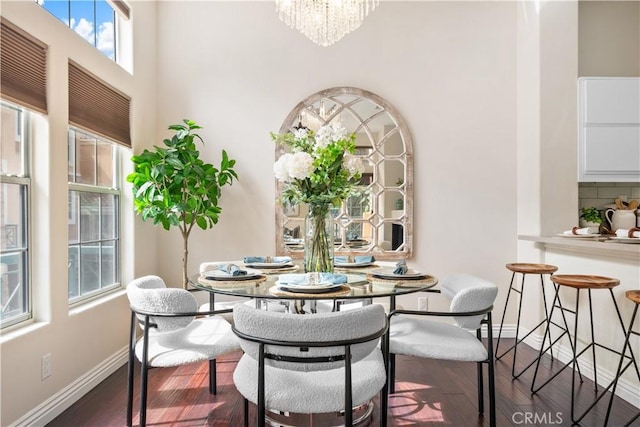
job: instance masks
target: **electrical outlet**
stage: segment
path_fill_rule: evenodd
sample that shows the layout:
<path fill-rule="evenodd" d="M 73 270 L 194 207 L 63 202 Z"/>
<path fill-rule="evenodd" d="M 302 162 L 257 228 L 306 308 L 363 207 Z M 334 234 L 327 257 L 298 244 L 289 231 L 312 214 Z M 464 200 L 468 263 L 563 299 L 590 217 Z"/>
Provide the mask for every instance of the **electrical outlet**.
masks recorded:
<path fill-rule="evenodd" d="M 51 354 L 49 353 L 43 356 L 42 355 L 41 364 L 41 379 L 43 380 L 51 376 L 52 369 L 51 362 Z"/>
<path fill-rule="evenodd" d="M 421 311 L 427 311 L 428 309 L 428 298 L 426 297 L 419 297 L 418 300 L 418 310 Z"/>

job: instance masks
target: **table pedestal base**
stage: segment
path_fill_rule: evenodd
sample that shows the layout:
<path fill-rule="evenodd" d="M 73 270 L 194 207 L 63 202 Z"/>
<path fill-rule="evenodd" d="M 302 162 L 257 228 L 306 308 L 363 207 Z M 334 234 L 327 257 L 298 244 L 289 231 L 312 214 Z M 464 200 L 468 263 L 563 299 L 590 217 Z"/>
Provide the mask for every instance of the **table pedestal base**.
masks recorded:
<path fill-rule="evenodd" d="M 317 426 L 335 427 L 344 426 L 344 413 L 306 414 L 284 413 L 269 412 L 268 410 L 266 420 L 267 425 L 275 427 L 290 427 Z M 353 408 L 353 425 L 364 425 L 370 418 L 374 408 L 373 401 L 368 402 Z"/>

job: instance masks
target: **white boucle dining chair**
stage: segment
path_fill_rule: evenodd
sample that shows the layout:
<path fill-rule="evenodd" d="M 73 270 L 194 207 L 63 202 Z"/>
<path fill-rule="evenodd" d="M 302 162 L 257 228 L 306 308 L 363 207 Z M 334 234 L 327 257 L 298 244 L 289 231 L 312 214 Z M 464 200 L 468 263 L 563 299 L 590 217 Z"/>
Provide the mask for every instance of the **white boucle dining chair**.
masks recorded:
<path fill-rule="evenodd" d="M 383 308 L 377 304 L 347 311 L 312 314 L 291 314 L 256 309 L 242 304 L 234 306 L 234 331 L 239 337 L 244 354 L 238 363 L 233 376 L 236 387 L 245 399 L 244 424 L 248 427 L 248 414 L 249 400 L 257 405 L 257 426 L 264 426 L 267 410 L 300 414 L 334 413 L 345 410 L 345 425 L 352 425 L 353 420 L 352 407 L 368 403 L 380 392 L 381 412 L 380 424 L 386 426 L 386 379 L 383 353 L 378 346 L 380 339 L 387 330 L 387 319 Z"/>
<path fill-rule="evenodd" d="M 386 346 L 389 352 L 389 392 L 394 393 L 395 360 L 394 355 L 398 354 L 433 359 L 477 363 L 478 377 L 478 411 L 482 414 L 484 410 L 483 364 L 488 364 L 488 379 L 490 407 L 490 426 L 496 426 L 494 363 L 491 312 L 499 289 L 496 285 L 480 278 L 464 274 L 453 274 L 440 281 L 441 293 L 451 299 L 449 312 L 397 310 L 390 313 L 390 323 Z M 423 318 L 430 316 L 454 318 L 453 324 Z M 484 323 L 487 327 L 488 340 L 486 347 L 481 340 L 481 328 Z"/>
<path fill-rule="evenodd" d="M 227 321 L 221 317 L 213 315 L 200 318 L 195 317 L 213 313 L 198 312 L 196 299 L 188 290 L 174 288 L 167 288 L 163 280 L 157 276 L 149 275 L 134 280 L 126 287 L 131 310 L 131 319 L 129 345 L 127 400 L 127 425 L 132 426 L 134 356 L 141 362 L 140 401 L 140 427 L 146 426 L 147 389 L 148 369 L 152 367 L 172 367 L 209 360 L 209 392 L 216 394 L 215 358 L 226 353 L 240 350 L 239 342 Z M 142 337 L 137 340 L 136 331 L 136 324 L 142 329 Z"/>

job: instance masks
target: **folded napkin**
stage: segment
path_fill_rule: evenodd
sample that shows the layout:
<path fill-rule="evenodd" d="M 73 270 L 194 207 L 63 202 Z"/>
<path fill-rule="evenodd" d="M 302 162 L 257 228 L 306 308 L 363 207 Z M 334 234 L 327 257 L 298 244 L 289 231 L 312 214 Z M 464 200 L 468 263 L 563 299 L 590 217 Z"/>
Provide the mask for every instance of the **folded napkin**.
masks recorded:
<path fill-rule="evenodd" d="M 640 228 L 634 227 L 635 228 L 627 229 L 620 229 L 616 230 L 616 236 L 618 237 L 639 238 L 640 238 Z"/>
<path fill-rule="evenodd" d="M 572 230 L 564 231 L 563 234 L 566 235 L 583 235 L 592 234 L 596 234 L 598 233 L 593 233 L 590 227 L 581 228 L 575 227 L 573 227 Z"/>
<path fill-rule="evenodd" d="M 234 264 L 220 264 L 217 269 L 226 273 L 231 276 L 242 276 L 247 275 L 247 271 L 242 269 L 236 265 Z"/>
<path fill-rule="evenodd" d="M 375 261 L 375 260 L 374 256 L 353 256 L 355 257 L 347 256 L 335 256 L 334 258 L 334 262 L 343 263 L 350 263 L 352 262 L 356 264 L 370 263 Z"/>
<path fill-rule="evenodd" d="M 399 261 L 396 265 L 394 271 L 393 269 L 393 274 L 399 275 L 403 275 L 407 273 L 408 269 L 407 264 L 406 266 L 406 261 L 402 260 L 404 261 Z"/>
<path fill-rule="evenodd" d="M 313 275 L 318 275 L 317 279 L 317 283 L 324 283 L 341 284 L 347 282 L 347 276 L 343 274 L 325 273 L 308 273 L 304 274 L 283 274 L 279 275 L 279 282 L 282 284 L 313 284 Z"/>
<path fill-rule="evenodd" d="M 243 261 L 245 264 L 256 263 L 280 263 L 285 264 L 291 262 L 292 258 L 288 256 L 276 256 L 272 257 L 268 256 L 248 256 L 244 257 Z"/>

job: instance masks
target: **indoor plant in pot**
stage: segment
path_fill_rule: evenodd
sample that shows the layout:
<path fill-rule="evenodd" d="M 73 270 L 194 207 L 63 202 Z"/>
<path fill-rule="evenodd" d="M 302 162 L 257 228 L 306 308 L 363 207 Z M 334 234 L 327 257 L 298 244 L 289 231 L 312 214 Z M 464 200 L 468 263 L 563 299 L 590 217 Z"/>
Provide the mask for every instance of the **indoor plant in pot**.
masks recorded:
<path fill-rule="evenodd" d="M 601 211 L 594 207 L 583 207 L 580 211 L 580 217 L 579 223 L 580 227 L 592 227 L 597 229 L 593 231 L 598 231 L 602 221 Z"/>
<path fill-rule="evenodd" d="M 173 227 L 179 227 L 183 240 L 183 288 L 187 287 L 188 238 L 195 225 L 205 230 L 217 223 L 221 212 L 218 202 L 223 186 L 232 184 L 237 175 L 234 170 L 235 160 L 229 159 L 226 151 L 222 149 L 222 159 L 219 169 L 200 160 L 194 139 L 198 139 L 204 144 L 203 139 L 194 131 L 202 128 L 193 121 L 185 119 L 183 124 L 172 125 L 167 128 L 176 132 L 171 139 L 164 139 L 164 147 L 155 146 L 153 151 L 145 150 L 131 159 L 134 164 L 134 172 L 127 176 L 127 181 L 133 184 L 134 210 L 145 220 L 152 219 L 154 224 L 161 224 L 166 231 Z"/>

